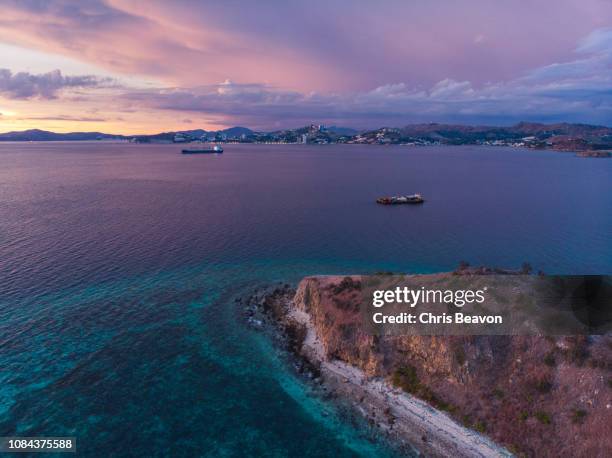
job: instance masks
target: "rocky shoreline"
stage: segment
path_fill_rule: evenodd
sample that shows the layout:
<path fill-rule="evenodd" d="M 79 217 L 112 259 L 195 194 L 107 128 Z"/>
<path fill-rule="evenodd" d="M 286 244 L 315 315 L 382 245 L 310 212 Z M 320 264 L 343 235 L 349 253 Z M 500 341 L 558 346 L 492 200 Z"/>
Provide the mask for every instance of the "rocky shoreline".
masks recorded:
<path fill-rule="evenodd" d="M 335 397 L 346 400 L 351 404 L 353 413 L 362 417 L 401 452 L 411 456 L 422 454 L 439 457 L 502 457 L 513 455 L 484 436 L 461 425 L 444 413 L 433 408 L 426 403 L 395 388 L 382 378 L 369 378 L 363 371 L 339 360 L 329 360 L 325 357 L 323 348 L 307 313 L 297 307 L 295 299 L 297 291 L 288 285 L 283 285 L 270 291 L 254 295 L 245 300 L 245 314 L 250 325 L 260 329 L 274 327 L 277 332 L 274 337 L 294 355 L 296 369 L 317 384 L 322 386 L 328 397 Z"/>
<path fill-rule="evenodd" d="M 347 401 L 353 414 L 363 418 L 377 431 L 377 435 L 395 445 L 408 455 L 473 457 L 482 456 L 609 456 L 612 442 L 605 433 L 612 419 L 612 377 L 611 340 L 608 335 L 600 338 L 560 337 L 481 336 L 445 337 L 427 336 L 383 338 L 368 335 L 353 308 L 360 277 L 307 277 L 296 289 L 287 284 L 261 291 L 244 300 L 242 310 L 250 327 L 268 331 L 294 358 L 294 366 L 327 397 Z M 438 278 L 458 274 L 435 274 Z"/>

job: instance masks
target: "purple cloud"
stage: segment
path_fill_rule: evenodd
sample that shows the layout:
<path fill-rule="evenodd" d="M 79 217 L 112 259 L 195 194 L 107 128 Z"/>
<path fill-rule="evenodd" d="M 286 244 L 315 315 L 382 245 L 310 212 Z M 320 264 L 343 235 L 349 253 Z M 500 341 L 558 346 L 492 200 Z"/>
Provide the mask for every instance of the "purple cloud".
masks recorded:
<path fill-rule="evenodd" d="M 608 0 L 558 0 L 553 9 L 548 2 L 492 2 L 488 0 L 417 2 L 383 0 L 375 6 L 354 0 L 313 0 L 309 2 L 280 2 L 120 0 L 5 1 L 0 19 L 0 41 L 69 56 L 145 82 L 140 88 L 155 84 L 158 89 L 114 88 L 112 99 L 103 93 L 92 102 L 91 92 L 83 91 L 81 102 L 148 116 L 156 110 L 182 113 L 175 119 L 202 119 L 215 124 L 246 124 L 260 129 L 316 121 L 363 127 L 433 121 L 506 124 L 519 120 L 550 121 L 578 121 L 610 124 L 612 117 L 611 84 L 612 14 Z M 102 83 L 94 77 L 4 73 L 0 74 L 0 94 L 12 98 L 53 98 L 67 88 L 91 88 Z"/>
<path fill-rule="evenodd" d="M 125 91 L 121 99 L 130 106 L 145 106 L 155 109 L 204 113 L 221 123 L 234 123 L 248 125 L 258 128 L 288 127 L 314 120 L 363 128 L 431 121 L 495 124 L 507 124 L 523 120 L 552 122 L 561 121 L 588 122 L 609 125 L 612 118 L 612 45 L 601 38 L 609 36 L 605 29 L 595 31 L 584 39 L 576 51 L 574 60 L 559 64 L 553 64 L 537 68 L 516 79 L 503 82 L 475 85 L 468 81 L 457 81 L 451 78 L 442 79 L 426 89 L 419 89 L 404 83 L 386 84 L 372 90 L 347 93 L 326 93 L 289 91 L 262 84 L 241 84 L 230 82 L 193 88 L 162 89 L 154 91 Z M 597 43 L 586 48 L 583 43 Z"/>
<path fill-rule="evenodd" d="M 612 25 L 612 11 L 607 0 L 558 0 L 552 9 L 549 2 L 493 2 L 486 0 L 411 2 L 400 0 L 382 0 L 373 7 L 370 3 L 351 0 L 312 0 L 308 2 L 289 2 L 118 0 L 90 0 L 84 1 L 50 0 L 45 2 L 31 1 L 5 1 L 0 19 L 0 40 L 71 56 L 117 72 L 151 76 L 185 87 L 214 83 L 228 78 L 239 83 L 257 82 L 300 91 L 363 91 L 399 80 L 413 87 L 429 87 L 441 80 L 468 81 L 477 86 L 494 81 L 507 81 L 519 77 L 531 68 L 571 60 L 576 41 L 595 29 Z"/>
<path fill-rule="evenodd" d="M 7 98 L 16 99 L 28 99 L 32 98 L 51 99 L 56 98 L 59 91 L 68 88 L 75 88 L 96 87 L 102 85 L 103 79 L 88 75 L 84 76 L 63 76 L 59 69 L 43 74 L 33 74 L 26 72 L 12 73 L 10 69 L 0 69 L 0 94 Z"/>

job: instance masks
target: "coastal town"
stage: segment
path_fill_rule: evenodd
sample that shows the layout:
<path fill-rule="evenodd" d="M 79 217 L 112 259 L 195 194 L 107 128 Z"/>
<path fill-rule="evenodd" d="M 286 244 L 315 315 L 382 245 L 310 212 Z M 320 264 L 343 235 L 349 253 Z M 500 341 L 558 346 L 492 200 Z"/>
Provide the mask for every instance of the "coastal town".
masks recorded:
<path fill-rule="evenodd" d="M 401 128 L 385 127 L 373 130 L 358 131 L 353 129 L 313 124 L 295 129 L 289 129 L 270 132 L 257 132 L 244 127 L 235 127 L 220 131 L 207 132 L 202 130 L 187 131 L 149 136 L 132 137 L 131 142 L 165 142 L 186 143 L 195 141 L 237 143 L 289 144 L 314 144 L 318 145 L 337 144 L 422 146 L 443 145 L 479 145 L 517 147 L 580 152 L 581 157 L 610 157 L 612 148 L 612 129 L 607 127 L 565 123 L 548 125 L 544 124 L 523 122 L 509 127 L 472 126 L 439 124 L 435 123 L 412 125 Z"/>
<path fill-rule="evenodd" d="M 130 136 L 92 132 L 55 133 L 36 129 L 17 132 L 0 133 L 0 141 L 63 141 L 74 140 L 125 141 L 135 143 L 187 143 L 198 142 L 221 143 L 282 144 L 301 144 L 318 145 L 341 144 L 368 145 L 398 145 L 410 147 L 441 145 L 480 145 L 527 148 L 574 152 L 583 157 L 610 157 L 612 153 L 612 128 L 594 125 L 565 123 L 551 124 L 521 122 L 515 125 L 502 127 L 441 124 L 435 123 L 406 125 L 405 127 L 383 127 L 371 130 L 358 130 L 346 127 L 330 126 L 314 123 L 298 128 L 273 131 L 258 131 L 238 126 L 216 131 L 199 129 Z"/>
<path fill-rule="evenodd" d="M 320 124 L 312 124 L 299 128 L 268 132 L 258 132 L 242 127 L 236 127 L 217 132 L 195 131 L 176 132 L 172 137 L 172 141 L 178 143 L 197 141 L 239 143 L 320 144 L 355 144 L 421 146 L 442 145 L 480 145 L 521 147 L 570 151 L 601 151 L 603 156 L 609 154 L 608 150 L 612 149 L 612 128 L 575 124 L 563 124 L 549 125 L 533 123 L 522 123 L 509 127 L 489 127 L 437 124 L 433 123 L 407 126 L 403 128 L 384 127 L 379 129 L 359 131 L 348 128 L 330 127 Z M 131 141 L 141 142 L 156 141 L 156 139 L 136 137 Z"/>

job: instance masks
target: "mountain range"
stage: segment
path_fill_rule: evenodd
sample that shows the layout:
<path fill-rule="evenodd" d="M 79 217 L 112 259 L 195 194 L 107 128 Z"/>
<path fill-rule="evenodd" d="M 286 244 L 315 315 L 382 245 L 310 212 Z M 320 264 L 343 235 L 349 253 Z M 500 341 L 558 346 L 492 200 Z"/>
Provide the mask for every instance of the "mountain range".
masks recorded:
<path fill-rule="evenodd" d="M 121 140 L 128 140 L 136 138 L 155 140 L 172 140 L 176 134 L 182 134 L 189 137 L 198 138 L 207 135 L 224 135 L 229 138 L 236 137 L 243 135 L 251 135 L 255 132 L 245 127 L 236 126 L 227 129 L 216 131 L 208 131 L 201 129 L 167 132 L 157 134 L 143 135 L 133 135 L 129 136 L 118 134 L 110 134 L 99 132 L 81 132 L 59 133 L 37 129 L 0 133 L 0 141 L 77 141 L 100 140 L 116 139 Z"/>
<path fill-rule="evenodd" d="M 129 140 L 139 142 L 164 142 L 200 140 L 213 141 L 266 142 L 302 143 L 415 144 L 506 144 L 567 150 L 601 150 L 612 149 L 612 127 L 583 124 L 561 123 L 549 124 L 521 122 L 512 126 L 481 126 L 429 123 L 407 125 L 403 127 L 385 127 L 373 130 L 358 131 L 350 128 L 334 126 L 328 127 L 314 124 L 298 128 L 267 132 L 257 132 L 245 127 L 238 126 L 216 131 L 208 131 L 200 129 L 166 132 L 149 135 L 133 135 L 129 136 L 96 132 L 56 133 L 37 129 L 0 134 L 0 141 L 67 141 L 100 140 Z"/>

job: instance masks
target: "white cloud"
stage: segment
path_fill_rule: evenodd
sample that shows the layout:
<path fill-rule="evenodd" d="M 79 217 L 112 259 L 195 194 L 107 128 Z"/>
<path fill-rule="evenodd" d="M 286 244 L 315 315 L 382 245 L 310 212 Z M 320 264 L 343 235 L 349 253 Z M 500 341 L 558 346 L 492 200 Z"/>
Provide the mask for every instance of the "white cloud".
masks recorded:
<path fill-rule="evenodd" d="M 602 28 L 596 30 L 591 33 L 581 41 L 577 51 L 587 53 L 601 53 L 612 54 L 612 28 Z"/>
<path fill-rule="evenodd" d="M 447 78 L 436 83 L 430 90 L 430 96 L 434 98 L 439 98 L 463 96 L 471 96 L 474 92 L 469 81 L 464 81 L 460 82 Z"/>

